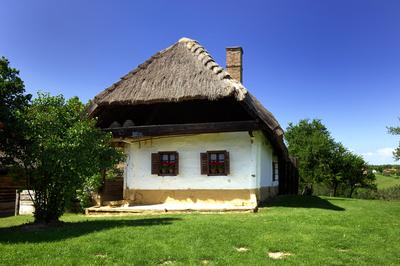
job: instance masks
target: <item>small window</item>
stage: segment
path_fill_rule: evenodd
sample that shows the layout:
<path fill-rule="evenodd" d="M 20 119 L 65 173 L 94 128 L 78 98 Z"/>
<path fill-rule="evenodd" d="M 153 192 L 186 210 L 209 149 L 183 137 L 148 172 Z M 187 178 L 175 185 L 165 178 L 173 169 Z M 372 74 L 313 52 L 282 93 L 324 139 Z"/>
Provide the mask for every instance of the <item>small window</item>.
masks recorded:
<path fill-rule="evenodd" d="M 156 153 L 152 153 L 152 173 L 153 174 L 161 176 L 173 176 L 178 175 L 179 169 L 179 162 L 178 153 L 176 152 L 160 152 Z"/>
<path fill-rule="evenodd" d="M 228 175 L 229 173 L 229 153 L 226 151 L 208 151 L 205 153 L 201 153 L 201 174 L 206 175 L 212 176 L 223 175 Z"/>
<path fill-rule="evenodd" d="M 273 162 L 272 165 L 273 174 L 272 179 L 274 181 L 278 181 L 279 177 L 279 169 L 278 162 Z"/>

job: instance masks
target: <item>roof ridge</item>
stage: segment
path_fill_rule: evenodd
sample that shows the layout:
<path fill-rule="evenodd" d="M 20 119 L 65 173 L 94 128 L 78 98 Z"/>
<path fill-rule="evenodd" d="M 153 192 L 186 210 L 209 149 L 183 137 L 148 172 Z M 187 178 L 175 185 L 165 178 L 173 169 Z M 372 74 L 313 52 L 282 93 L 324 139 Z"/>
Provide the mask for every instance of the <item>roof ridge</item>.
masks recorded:
<path fill-rule="evenodd" d="M 205 67 L 210 70 L 216 75 L 217 75 L 220 80 L 224 80 L 231 83 L 231 87 L 232 87 L 235 93 L 238 100 L 243 100 L 247 93 L 247 89 L 240 82 L 233 79 L 229 73 L 217 63 L 204 47 L 195 40 L 188 38 L 184 37 L 179 39 L 178 43 L 185 43 L 186 48 L 196 56 L 198 60 L 202 62 Z M 228 89 L 230 88 L 225 88 Z"/>

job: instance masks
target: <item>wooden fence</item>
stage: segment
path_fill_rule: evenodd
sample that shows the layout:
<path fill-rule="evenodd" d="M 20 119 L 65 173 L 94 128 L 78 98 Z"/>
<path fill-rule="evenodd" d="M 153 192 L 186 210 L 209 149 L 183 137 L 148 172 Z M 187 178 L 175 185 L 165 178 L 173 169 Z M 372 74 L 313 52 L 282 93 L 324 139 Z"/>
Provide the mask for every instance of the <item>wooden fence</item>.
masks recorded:
<path fill-rule="evenodd" d="M 25 184 L 24 180 L 14 180 L 9 176 L 3 175 L 1 176 L 0 177 L 0 216 L 6 216 L 13 215 L 15 214 L 16 200 L 16 191 L 23 188 Z"/>

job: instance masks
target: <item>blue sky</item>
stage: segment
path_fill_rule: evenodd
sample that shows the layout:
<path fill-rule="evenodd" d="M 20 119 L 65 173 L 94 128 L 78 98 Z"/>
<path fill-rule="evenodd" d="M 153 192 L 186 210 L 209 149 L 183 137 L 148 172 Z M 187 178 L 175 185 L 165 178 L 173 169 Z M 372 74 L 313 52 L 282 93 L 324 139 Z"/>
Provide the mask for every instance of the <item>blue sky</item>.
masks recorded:
<path fill-rule="evenodd" d="M 2 1 L 0 11 L 0 55 L 6 56 L 16 68 L 20 69 L 27 91 L 34 94 L 41 90 L 70 97 L 77 95 L 85 102 L 156 52 L 170 45 L 183 36 L 198 40 L 221 65 L 225 67 L 225 46 L 241 45 L 244 50 L 244 84 L 276 117 L 284 128 L 291 122 L 297 122 L 303 118 L 320 118 L 336 139 L 371 163 L 394 163 L 390 150 L 398 145 L 400 137 L 387 134 L 386 125 L 399 125 L 400 71 L 400 1 L 339 1 L 303 1 L 297 0 L 253 1 L 49 1 Z"/>

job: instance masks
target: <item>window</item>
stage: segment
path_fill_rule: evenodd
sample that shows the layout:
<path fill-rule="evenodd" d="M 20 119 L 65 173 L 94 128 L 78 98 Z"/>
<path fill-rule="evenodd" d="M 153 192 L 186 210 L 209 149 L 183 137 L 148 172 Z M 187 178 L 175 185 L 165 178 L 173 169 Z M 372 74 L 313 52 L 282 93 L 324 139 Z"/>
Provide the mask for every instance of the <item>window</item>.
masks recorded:
<path fill-rule="evenodd" d="M 272 173 L 273 171 L 272 180 L 274 181 L 278 181 L 279 177 L 279 169 L 278 162 L 272 162 Z"/>
<path fill-rule="evenodd" d="M 178 175 L 179 171 L 179 157 L 177 152 L 159 152 L 157 153 L 152 153 L 152 174 L 162 176 L 174 176 Z"/>
<path fill-rule="evenodd" d="M 229 166 L 230 168 L 229 152 L 225 151 L 208 151 L 205 153 L 201 153 L 201 174 L 206 175 L 212 176 L 219 175 L 228 175 L 230 171 Z"/>

